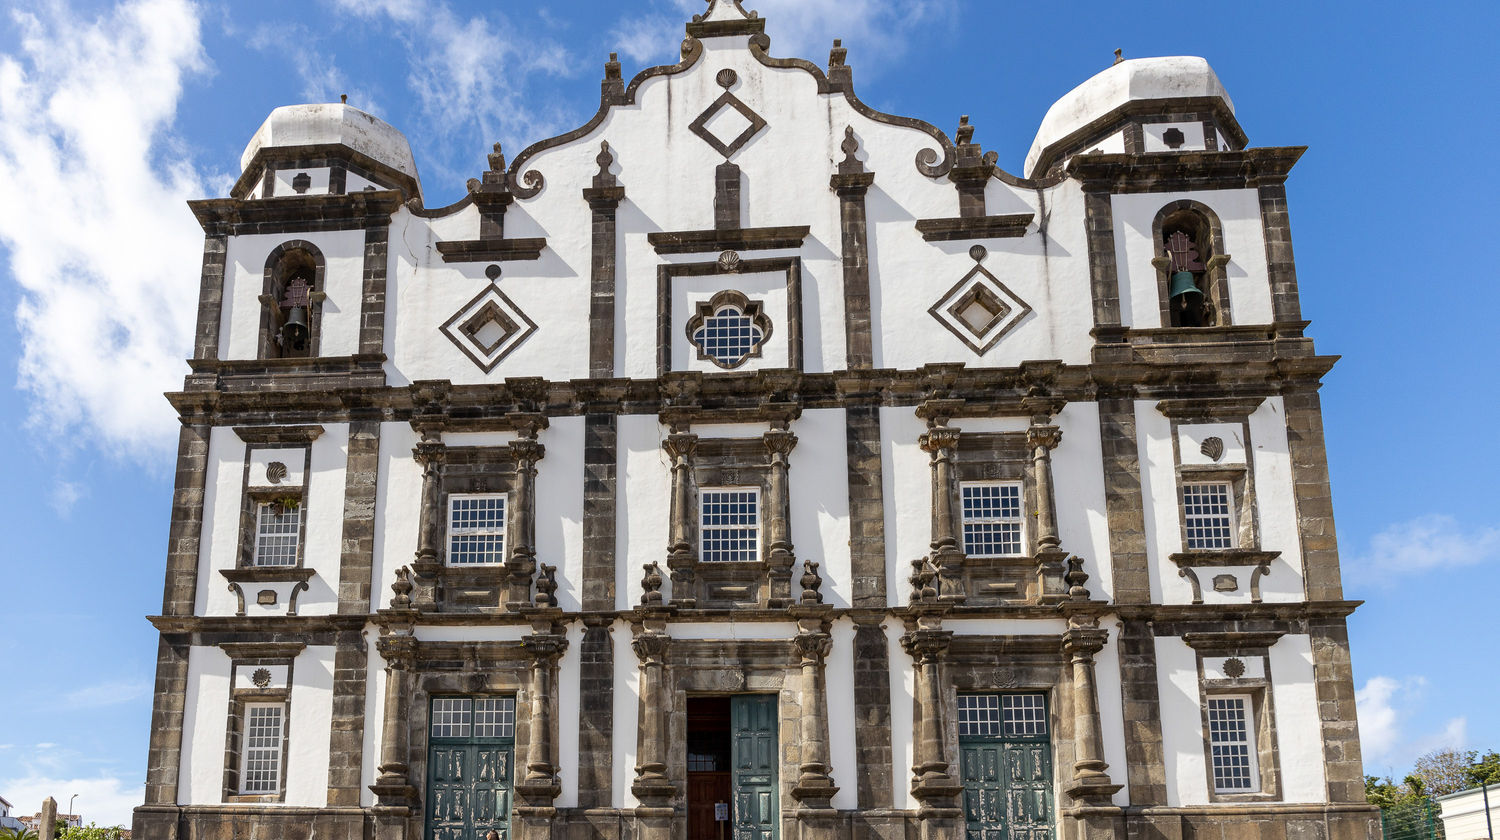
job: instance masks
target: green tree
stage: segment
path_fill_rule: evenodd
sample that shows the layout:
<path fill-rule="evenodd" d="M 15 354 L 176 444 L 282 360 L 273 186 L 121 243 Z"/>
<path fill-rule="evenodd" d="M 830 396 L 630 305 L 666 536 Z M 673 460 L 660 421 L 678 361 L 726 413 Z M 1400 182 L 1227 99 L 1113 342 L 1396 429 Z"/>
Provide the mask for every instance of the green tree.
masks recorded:
<path fill-rule="evenodd" d="M 1500 784 L 1500 753 L 1492 750 L 1471 763 L 1469 771 L 1469 786 L 1475 786 L 1487 784 Z"/>
<path fill-rule="evenodd" d="M 34 830 L 23 827 L 18 828 L 0 829 L 0 840 L 38 840 L 38 834 Z"/>
<path fill-rule="evenodd" d="M 87 826 L 66 828 L 57 835 L 58 840 L 120 840 L 123 836 L 124 829 L 120 827 L 100 827 L 91 823 Z"/>

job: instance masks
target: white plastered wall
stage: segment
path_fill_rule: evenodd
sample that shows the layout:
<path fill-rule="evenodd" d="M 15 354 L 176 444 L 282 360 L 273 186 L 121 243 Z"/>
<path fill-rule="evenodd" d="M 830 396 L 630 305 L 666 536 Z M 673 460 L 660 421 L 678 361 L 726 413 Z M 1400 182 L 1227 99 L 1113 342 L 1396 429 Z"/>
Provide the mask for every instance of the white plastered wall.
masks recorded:
<path fill-rule="evenodd" d="M 790 455 L 789 488 L 791 511 L 791 536 L 798 560 L 811 560 L 820 564 L 819 573 L 823 579 L 822 590 L 825 602 L 838 607 L 850 607 L 853 595 L 845 412 L 841 409 L 806 410 L 791 427 L 798 437 L 798 444 Z M 794 583 L 801 576 L 800 562 L 793 570 Z"/>
<path fill-rule="evenodd" d="M 308 581 L 309 589 L 297 595 L 297 615 L 328 615 L 336 611 L 341 555 L 348 430 L 347 423 L 326 423 L 323 434 L 313 441 L 304 499 L 303 566 L 316 572 Z M 205 483 L 204 517 L 198 569 L 196 603 L 201 605 L 199 615 L 232 616 L 237 612 L 237 600 L 218 570 L 236 568 L 240 559 L 240 515 L 245 481 L 246 445 L 230 427 L 215 427 L 211 432 Z M 247 614 L 286 614 L 291 585 L 269 585 L 280 594 L 276 607 L 261 609 L 254 604 L 256 590 L 267 587 L 246 584 L 245 591 Z M 295 461 L 300 473 L 302 460 Z"/>
<path fill-rule="evenodd" d="M 832 806 L 840 810 L 852 810 L 858 806 L 857 797 L 859 768 L 857 754 L 855 730 L 855 692 L 854 641 L 856 629 L 851 619 L 841 618 L 834 621 L 831 629 L 832 647 L 825 664 L 825 677 L 831 773 L 840 791 L 833 797 Z"/>
<path fill-rule="evenodd" d="M 1267 324 L 1273 320 L 1271 299 L 1258 194 L 1254 189 L 1189 192 L 1145 193 L 1111 196 L 1122 325 L 1141 329 L 1162 327 L 1157 268 L 1151 262 L 1156 255 L 1152 224 L 1162 207 L 1182 199 L 1192 199 L 1212 209 L 1222 224 L 1223 239 L 1217 252 L 1232 257 L 1225 268 L 1231 305 L 1231 317 L 1233 324 Z"/>
<path fill-rule="evenodd" d="M 322 304 L 318 351 L 320 356 L 341 356 L 357 353 L 363 282 L 364 230 L 243 235 L 230 237 L 227 245 L 224 302 L 221 315 L 219 357 L 225 360 L 257 358 L 262 305 L 259 298 L 263 291 L 265 265 L 270 253 L 281 244 L 293 240 L 304 240 L 317 247 L 325 259 L 323 290 L 328 294 Z"/>
<path fill-rule="evenodd" d="M 578 416 L 551 419 L 549 428 L 540 433 L 539 438 L 546 448 L 545 457 L 539 462 L 536 483 L 536 546 L 538 562 L 558 566 L 556 595 L 560 608 L 571 612 L 581 610 L 583 519 L 583 459 L 585 418 Z"/>
<path fill-rule="evenodd" d="M 616 620 L 611 627 L 614 651 L 612 720 L 614 721 L 612 745 L 612 808 L 635 808 L 640 804 L 630 789 L 633 779 L 638 747 L 637 740 L 639 713 L 639 675 L 638 660 L 631 646 L 632 634 L 629 624 L 623 620 Z"/>
<path fill-rule="evenodd" d="M 667 553 L 671 479 L 669 461 L 660 446 L 666 432 L 654 415 L 621 415 L 618 419 L 617 437 L 618 457 L 616 508 L 616 605 L 618 609 L 630 609 L 641 602 L 643 565 L 654 561 L 662 563 L 663 599 L 670 598 L 670 583 L 664 561 Z"/>
<path fill-rule="evenodd" d="M 321 807 L 327 804 L 335 646 L 309 646 L 300 653 L 294 662 L 289 721 L 287 730 L 286 805 Z"/>
<path fill-rule="evenodd" d="M 1316 678 L 1310 637 L 1304 634 L 1289 634 L 1278 640 L 1268 651 L 1274 701 L 1283 802 L 1315 803 L 1326 801 L 1323 740 L 1316 693 Z"/>
<path fill-rule="evenodd" d="M 386 607 L 392 595 L 390 588 L 397 570 L 412 563 L 417 549 L 422 479 L 422 472 L 412 453 L 419 437 L 406 422 L 387 422 L 381 424 L 375 520 L 377 524 L 374 540 L 371 589 L 375 608 Z"/>
<path fill-rule="evenodd" d="M 1168 806 L 1200 805 L 1208 803 L 1208 794 L 1196 652 L 1177 636 L 1157 636 L 1155 640 L 1155 648 Z"/>

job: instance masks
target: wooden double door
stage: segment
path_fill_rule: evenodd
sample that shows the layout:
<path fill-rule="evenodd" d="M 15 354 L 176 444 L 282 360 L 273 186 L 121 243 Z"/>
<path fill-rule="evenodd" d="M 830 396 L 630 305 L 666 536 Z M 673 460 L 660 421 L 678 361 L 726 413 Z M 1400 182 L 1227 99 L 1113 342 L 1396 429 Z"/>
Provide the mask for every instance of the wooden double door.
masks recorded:
<path fill-rule="evenodd" d="M 1053 778 L 1048 707 L 1044 693 L 960 695 L 958 699 L 960 769 L 967 840 L 1053 840 Z"/>
<path fill-rule="evenodd" d="M 514 764 L 514 697 L 446 697 L 433 699 L 429 738 L 426 840 L 484 840 L 492 829 L 501 840 L 509 840 Z"/>
<path fill-rule="evenodd" d="M 779 811 L 777 789 L 777 721 L 776 698 L 771 695 L 737 695 L 726 697 L 695 697 L 688 700 L 688 840 L 775 840 L 779 834 Z"/>

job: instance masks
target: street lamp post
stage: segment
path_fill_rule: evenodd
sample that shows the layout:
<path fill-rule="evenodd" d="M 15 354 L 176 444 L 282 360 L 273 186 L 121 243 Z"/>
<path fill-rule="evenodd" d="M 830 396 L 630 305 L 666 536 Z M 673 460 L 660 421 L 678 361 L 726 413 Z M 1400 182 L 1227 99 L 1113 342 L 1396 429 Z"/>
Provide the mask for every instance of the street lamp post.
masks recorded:
<path fill-rule="evenodd" d="M 76 817 L 73 808 L 73 804 L 79 794 L 74 793 L 70 798 L 68 810 L 66 817 L 65 822 L 69 822 Z"/>

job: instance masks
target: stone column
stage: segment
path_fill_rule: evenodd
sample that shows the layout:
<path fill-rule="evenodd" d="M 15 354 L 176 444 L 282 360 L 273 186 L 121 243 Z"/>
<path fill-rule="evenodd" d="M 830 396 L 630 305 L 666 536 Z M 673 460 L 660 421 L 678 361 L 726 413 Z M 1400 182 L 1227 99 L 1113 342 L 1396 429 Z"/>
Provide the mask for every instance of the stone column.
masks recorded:
<path fill-rule="evenodd" d="M 794 650 L 800 660 L 801 674 L 799 744 L 800 753 L 799 776 L 792 792 L 803 810 L 832 809 L 831 798 L 838 790 L 831 776 L 825 667 L 826 657 L 831 652 L 832 643 L 828 622 L 831 606 L 821 605 L 797 605 L 791 610 L 798 619 L 799 632 L 792 640 Z"/>
<path fill-rule="evenodd" d="M 947 728 L 943 712 L 942 660 L 951 643 L 953 632 L 941 630 L 941 614 L 919 614 L 917 627 L 901 637 L 902 648 L 913 658 L 918 719 L 915 735 L 912 792 L 919 802 L 920 840 L 956 837 L 962 812 L 957 800 L 963 785 L 949 773 L 949 746 L 946 742 Z"/>
<path fill-rule="evenodd" d="M 665 440 L 663 448 L 672 460 L 672 483 L 667 564 L 672 582 L 671 598 L 673 604 L 690 608 L 696 604 L 694 572 L 693 565 L 696 559 L 692 543 L 691 519 L 694 515 L 693 498 L 692 458 L 697 446 L 698 436 L 690 433 L 674 431 Z"/>
<path fill-rule="evenodd" d="M 551 608 L 537 611 L 532 615 L 533 633 L 522 638 L 522 644 L 531 658 L 530 714 L 524 776 L 515 788 L 518 799 L 514 812 L 518 819 L 516 827 L 517 840 L 543 840 L 550 836 L 550 828 L 557 811 L 554 803 L 561 790 L 554 758 L 556 721 L 552 713 L 558 663 L 568 644 L 561 625 L 554 621 L 561 612 Z"/>
<path fill-rule="evenodd" d="M 1103 647 L 1107 640 L 1108 632 L 1099 628 L 1097 616 L 1075 615 L 1069 619 L 1069 628 L 1063 636 L 1062 649 L 1072 667 L 1072 702 L 1074 714 L 1075 759 L 1072 784 L 1066 789 L 1069 796 L 1081 803 L 1099 806 L 1109 806 L 1110 797 L 1122 787 L 1112 783 L 1107 771 L 1108 765 L 1103 759 L 1103 747 L 1095 675 L 1094 657 Z"/>
<path fill-rule="evenodd" d="M 435 583 L 442 564 L 439 559 L 445 526 L 445 513 L 442 509 L 442 484 L 446 455 L 446 446 L 440 441 L 440 432 L 424 430 L 423 439 L 413 450 L 413 456 L 422 468 L 423 476 L 419 517 L 418 545 L 413 566 L 419 585 L 417 600 L 422 606 L 432 606 L 435 601 Z"/>
<path fill-rule="evenodd" d="M 545 456 L 545 447 L 536 441 L 537 429 L 533 427 L 523 431 L 524 436 L 509 445 L 516 467 L 516 477 L 512 496 L 515 506 L 513 543 L 507 559 L 508 581 L 509 585 L 506 602 L 509 609 L 518 610 L 528 607 L 531 603 L 532 579 L 536 569 L 535 553 L 535 481 L 537 473 L 536 463 Z"/>
<path fill-rule="evenodd" d="M 635 810 L 638 840 L 669 840 L 673 812 L 672 803 L 676 790 L 667 773 L 668 714 L 670 709 L 670 693 L 666 684 L 666 657 L 672 642 L 666 631 L 665 612 L 643 609 L 638 611 L 639 620 L 634 628 L 635 636 L 632 645 L 640 661 L 640 697 L 636 776 L 631 789 L 641 805 Z"/>
<path fill-rule="evenodd" d="M 764 506 L 768 547 L 769 607 L 773 609 L 784 608 L 792 604 L 791 575 L 795 560 L 790 535 L 789 454 L 798 442 L 796 435 L 787 430 L 785 422 L 778 422 L 779 428 L 774 428 L 763 435 L 763 442 L 770 455 L 769 496 Z"/>
<path fill-rule="evenodd" d="M 921 449 L 929 453 L 932 481 L 932 523 L 931 558 L 938 571 L 938 592 L 941 600 L 961 602 L 964 598 L 961 579 L 962 550 L 958 537 L 958 518 L 954 503 L 957 493 L 955 462 L 960 430 L 946 425 L 946 417 L 929 422 L 929 431 L 919 438 Z"/>
<path fill-rule="evenodd" d="M 1040 418 L 1034 418 L 1027 432 L 1027 443 L 1031 451 L 1036 497 L 1036 596 L 1043 602 L 1056 602 L 1064 595 L 1064 563 L 1067 553 L 1061 550 L 1056 510 L 1056 497 L 1053 481 L 1051 451 L 1060 444 L 1062 433 L 1057 426 L 1043 423 Z"/>

